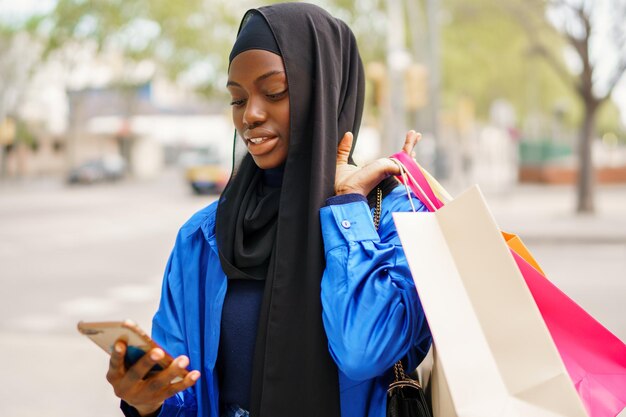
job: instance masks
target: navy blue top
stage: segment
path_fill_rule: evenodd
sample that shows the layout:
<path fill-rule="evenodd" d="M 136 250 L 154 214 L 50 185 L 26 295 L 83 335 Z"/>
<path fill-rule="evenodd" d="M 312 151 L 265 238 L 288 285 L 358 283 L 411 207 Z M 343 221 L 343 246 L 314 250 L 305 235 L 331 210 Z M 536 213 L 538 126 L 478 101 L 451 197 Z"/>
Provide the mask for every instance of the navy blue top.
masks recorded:
<path fill-rule="evenodd" d="M 257 280 L 229 280 L 222 311 L 221 331 L 217 361 L 217 369 L 220 391 L 220 402 L 221 408 L 230 404 L 236 404 L 249 411 L 254 351 L 260 310 L 263 296 L 265 281 Z"/>
<path fill-rule="evenodd" d="M 249 411 L 250 402 L 251 385 L 254 354 L 260 310 L 263 298 L 265 281 L 249 280 L 235 280 L 229 280 L 222 310 L 221 330 L 216 368 L 217 369 L 220 391 L 220 408 L 233 404 Z M 263 171 L 263 184 L 269 187 L 280 187 L 282 182 L 284 166 Z"/>

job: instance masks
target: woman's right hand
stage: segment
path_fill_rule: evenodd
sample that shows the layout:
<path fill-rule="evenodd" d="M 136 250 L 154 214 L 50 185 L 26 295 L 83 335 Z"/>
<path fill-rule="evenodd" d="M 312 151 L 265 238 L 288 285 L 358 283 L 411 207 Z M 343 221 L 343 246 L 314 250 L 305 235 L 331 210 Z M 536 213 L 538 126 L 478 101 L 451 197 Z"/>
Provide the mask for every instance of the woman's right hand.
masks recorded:
<path fill-rule="evenodd" d="M 335 194 L 338 195 L 351 193 L 355 193 L 367 196 L 372 189 L 381 181 L 392 175 L 399 175 L 400 171 L 397 164 L 393 162 L 390 158 L 381 158 L 370 163 L 362 167 L 355 166 L 348 163 L 353 141 L 353 134 L 350 132 L 346 132 L 338 145 L 335 182 Z M 413 149 L 417 143 L 421 138 L 421 134 L 411 130 L 406 135 L 405 142 L 402 149 L 409 156 L 414 157 Z"/>
<path fill-rule="evenodd" d="M 125 370 L 124 359 L 126 351 L 126 343 L 118 339 L 111 354 L 107 379 L 112 386 L 116 395 L 135 408 L 143 416 L 153 415 L 158 411 L 166 399 L 194 385 L 200 376 L 200 372 L 195 370 L 186 374 L 186 368 L 189 364 L 189 359 L 185 356 L 179 356 L 165 369 L 145 379 L 145 377 L 155 364 L 165 356 L 163 349 L 155 348 L 150 351 L 129 368 Z M 177 377 L 183 378 L 181 382 L 170 383 Z"/>

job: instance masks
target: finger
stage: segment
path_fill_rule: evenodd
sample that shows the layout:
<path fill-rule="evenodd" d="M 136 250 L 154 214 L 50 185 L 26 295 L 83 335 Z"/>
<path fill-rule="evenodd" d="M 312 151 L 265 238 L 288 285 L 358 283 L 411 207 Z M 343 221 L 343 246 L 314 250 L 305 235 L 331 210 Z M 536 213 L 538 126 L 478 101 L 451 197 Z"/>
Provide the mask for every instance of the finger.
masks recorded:
<path fill-rule="evenodd" d="M 157 392 L 169 386 L 173 380 L 181 379 L 188 374 L 187 367 L 189 364 L 189 358 L 183 355 L 177 358 L 165 369 L 150 377 L 146 380 L 149 391 Z"/>
<path fill-rule="evenodd" d="M 353 140 L 353 136 L 351 132 L 346 132 L 340 142 L 339 142 L 337 154 L 337 165 L 344 165 L 348 164 L 349 155 L 352 147 Z"/>
<path fill-rule="evenodd" d="M 126 352 L 126 343 L 122 340 L 117 340 L 114 345 L 111 354 L 109 364 L 109 368 L 107 374 L 107 380 L 110 382 L 120 377 L 124 374 L 124 356 Z"/>
<path fill-rule="evenodd" d="M 199 371 L 195 370 L 185 376 L 182 381 L 175 383 L 171 384 L 164 390 L 165 398 L 169 398 L 177 393 L 186 389 L 194 385 L 200 377 L 201 375 Z"/>
<path fill-rule="evenodd" d="M 156 348 L 151 350 L 140 358 L 136 363 L 127 370 L 124 379 L 126 384 L 133 384 L 143 379 L 157 362 L 163 358 L 164 354 L 163 350 L 159 348 Z"/>
<path fill-rule="evenodd" d="M 359 188 L 365 190 L 365 194 L 367 194 L 381 181 L 391 175 L 395 175 L 399 174 L 399 169 L 395 163 L 389 158 L 381 158 L 370 163 L 365 166 L 359 171 L 358 176 L 359 177 L 354 179 L 360 184 Z"/>
<path fill-rule="evenodd" d="M 414 131 L 415 130 L 410 130 L 407 134 L 405 140 L 405 142 L 403 146 L 402 151 L 409 155 L 413 155 L 413 149 L 417 143 L 421 138 L 421 134 Z"/>
<path fill-rule="evenodd" d="M 380 160 L 385 170 L 385 176 L 396 176 L 401 174 L 401 170 L 397 162 L 389 158 L 383 158 Z"/>

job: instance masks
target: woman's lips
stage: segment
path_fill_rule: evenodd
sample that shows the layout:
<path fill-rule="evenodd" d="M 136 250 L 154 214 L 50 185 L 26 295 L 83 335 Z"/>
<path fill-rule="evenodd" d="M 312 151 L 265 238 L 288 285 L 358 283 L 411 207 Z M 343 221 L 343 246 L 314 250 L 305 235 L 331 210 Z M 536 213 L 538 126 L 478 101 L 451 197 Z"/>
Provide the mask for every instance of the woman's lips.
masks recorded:
<path fill-rule="evenodd" d="M 266 153 L 272 150 L 277 139 L 277 136 L 266 136 L 262 137 L 248 138 L 246 141 L 249 152 L 253 155 L 261 155 Z"/>
<path fill-rule="evenodd" d="M 252 143 L 253 144 L 260 144 L 268 140 L 274 138 L 272 137 L 267 136 L 263 137 L 257 137 L 248 139 L 248 141 Z"/>

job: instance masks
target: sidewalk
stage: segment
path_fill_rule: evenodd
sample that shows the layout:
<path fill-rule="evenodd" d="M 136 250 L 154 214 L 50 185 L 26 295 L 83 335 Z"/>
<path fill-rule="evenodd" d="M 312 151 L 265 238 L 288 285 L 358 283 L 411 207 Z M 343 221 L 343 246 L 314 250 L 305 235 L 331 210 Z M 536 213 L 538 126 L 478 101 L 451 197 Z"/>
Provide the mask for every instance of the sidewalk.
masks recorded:
<path fill-rule="evenodd" d="M 512 189 L 498 193 L 484 191 L 485 197 L 500 227 L 509 232 L 519 234 L 526 242 L 559 243 L 610 244 L 626 244 L 626 185 L 597 186 L 595 195 L 596 211 L 595 215 L 580 215 L 575 213 L 576 201 L 575 186 L 517 185 Z"/>

